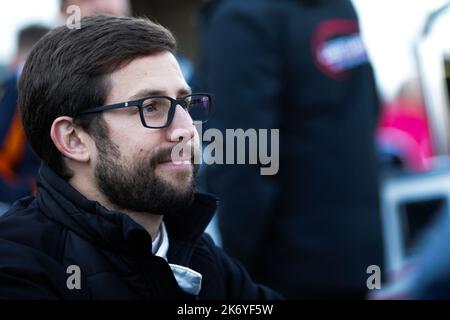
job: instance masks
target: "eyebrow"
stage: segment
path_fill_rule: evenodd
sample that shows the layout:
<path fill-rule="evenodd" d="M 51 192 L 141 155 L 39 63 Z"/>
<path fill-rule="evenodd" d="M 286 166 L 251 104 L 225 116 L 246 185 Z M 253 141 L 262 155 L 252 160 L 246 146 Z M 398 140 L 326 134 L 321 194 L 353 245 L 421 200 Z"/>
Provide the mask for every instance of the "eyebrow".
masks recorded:
<path fill-rule="evenodd" d="M 131 96 L 128 100 L 138 100 L 138 99 L 147 97 L 152 96 L 167 96 L 167 92 L 163 90 L 145 89 L 139 91 L 135 94 Z M 177 97 L 184 96 L 192 94 L 192 89 L 189 87 L 188 87 L 180 89 L 177 93 Z"/>

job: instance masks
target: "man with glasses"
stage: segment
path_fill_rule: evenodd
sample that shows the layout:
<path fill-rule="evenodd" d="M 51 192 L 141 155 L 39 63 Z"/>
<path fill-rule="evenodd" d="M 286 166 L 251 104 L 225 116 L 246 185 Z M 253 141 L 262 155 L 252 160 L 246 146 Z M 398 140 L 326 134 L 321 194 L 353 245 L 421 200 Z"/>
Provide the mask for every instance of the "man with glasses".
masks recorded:
<path fill-rule="evenodd" d="M 70 30 L 65 27 L 55 29 L 37 44 L 28 58 L 20 82 L 19 104 L 25 131 L 35 152 L 43 161 L 38 180 L 38 195 L 18 201 L 0 221 L 0 297 L 22 299 L 264 299 L 279 298 L 276 293 L 252 282 L 247 273 L 239 264 L 220 250 L 203 231 L 211 219 L 216 206 L 216 197 L 195 192 L 195 178 L 198 165 L 194 160 L 199 151 L 199 137 L 193 122 L 207 120 L 211 109 L 211 95 L 191 92 L 174 57 L 175 41 L 170 32 L 161 26 L 144 19 L 98 16 L 82 18 L 80 30 Z"/>

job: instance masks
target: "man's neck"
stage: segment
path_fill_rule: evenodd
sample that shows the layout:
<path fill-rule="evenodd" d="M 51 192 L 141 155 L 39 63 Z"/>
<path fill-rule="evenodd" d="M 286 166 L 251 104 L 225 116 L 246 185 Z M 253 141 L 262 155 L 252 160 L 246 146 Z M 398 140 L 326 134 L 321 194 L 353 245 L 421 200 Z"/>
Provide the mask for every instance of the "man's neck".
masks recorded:
<path fill-rule="evenodd" d="M 96 187 L 89 183 L 87 183 L 87 179 L 79 178 L 74 176 L 69 182 L 70 184 L 89 200 L 97 202 L 107 209 L 111 211 L 117 211 L 127 215 L 134 221 L 138 224 L 142 226 L 151 236 L 152 240 L 156 239 L 163 219 L 163 215 L 157 215 L 148 213 L 131 211 L 125 209 L 119 208 L 111 203 Z"/>

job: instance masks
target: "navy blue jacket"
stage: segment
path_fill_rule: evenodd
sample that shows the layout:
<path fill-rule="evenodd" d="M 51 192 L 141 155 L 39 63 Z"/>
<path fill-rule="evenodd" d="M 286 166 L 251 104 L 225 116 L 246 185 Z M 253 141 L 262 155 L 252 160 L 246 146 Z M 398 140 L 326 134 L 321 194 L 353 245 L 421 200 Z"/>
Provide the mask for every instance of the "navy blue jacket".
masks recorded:
<path fill-rule="evenodd" d="M 190 296 L 181 291 L 167 262 L 151 253 L 152 239 L 146 231 L 125 214 L 109 211 L 97 203 L 87 199 L 47 167 L 42 166 L 38 180 L 38 190 L 36 198 L 30 197 L 18 201 L 8 213 L 0 219 L 0 298 L 23 299 L 227 299 L 252 299 L 279 298 L 277 294 L 252 282 L 247 273 L 239 264 L 220 250 L 203 231 L 211 219 L 216 206 L 216 197 L 198 193 L 193 204 L 178 215 L 165 219 L 169 240 L 168 261 L 172 263 L 189 267 L 203 275 L 202 288 L 198 297 Z M 81 290 L 69 290 L 66 283 L 69 276 L 66 269 L 72 265 L 80 266 L 81 274 Z"/>
<path fill-rule="evenodd" d="M 370 264 L 382 265 L 381 223 L 378 208 L 378 187 L 374 137 L 378 108 L 378 98 L 372 69 L 360 36 L 357 16 L 351 2 L 347 0 L 216 0 L 210 2 L 203 12 L 202 56 L 197 82 L 196 89 L 214 93 L 214 113 L 206 125 L 224 131 L 228 129 L 280 129 L 279 172 L 272 176 L 260 175 L 260 165 L 205 165 L 206 190 L 215 194 L 221 199 L 219 207 L 219 223 L 224 250 L 242 261 L 255 279 L 273 288 L 289 298 L 364 297 L 367 277 L 366 270 Z"/>

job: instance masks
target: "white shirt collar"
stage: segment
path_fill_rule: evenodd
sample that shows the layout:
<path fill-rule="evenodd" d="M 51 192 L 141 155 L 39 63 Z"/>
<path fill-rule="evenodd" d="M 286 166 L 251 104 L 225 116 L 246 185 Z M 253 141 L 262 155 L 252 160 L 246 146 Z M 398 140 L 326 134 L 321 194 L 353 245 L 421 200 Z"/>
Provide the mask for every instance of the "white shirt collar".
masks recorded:
<path fill-rule="evenodd" d="M 201 289 L 202 281 L 202 274 L 199 273 L 187 267 L 168 263 L 179 286 L 185 293 L 193 295 L 198 295 Z M 169 247 L 169 240 L 166 228 L 164 222 L 162 222 L 157 236 L 152 243 L 152 253 L 157 256 L 161 257 L 167 261 L 167 255 Z"/>
<path fill-rule="evenodd" d="M 166 227 L 165 226 L 164 222 L 162 222 L 160 226 L 160 229 L 157 236 L 153 242 L 152 243 L 152 253 L 155 255 L 165 259 L 167 262 L 167 254 L 169 247 L 169 241 Z"/>

